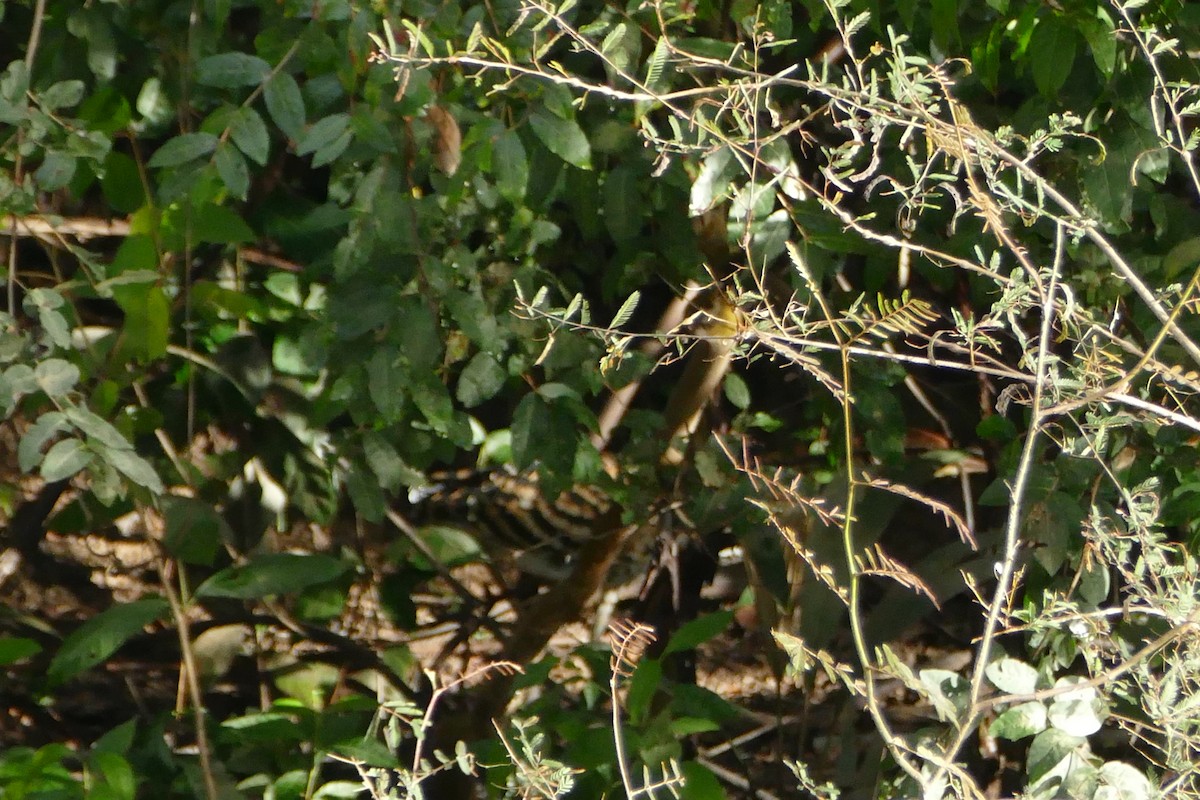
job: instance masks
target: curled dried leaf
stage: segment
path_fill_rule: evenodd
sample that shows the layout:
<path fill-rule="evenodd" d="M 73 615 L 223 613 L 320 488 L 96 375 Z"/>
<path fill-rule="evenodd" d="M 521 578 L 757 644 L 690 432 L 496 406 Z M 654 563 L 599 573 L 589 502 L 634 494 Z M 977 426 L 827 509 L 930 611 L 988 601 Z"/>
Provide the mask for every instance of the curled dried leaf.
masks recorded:
<path fill-rule="evenodd" d="M 460 166 L 462 138 L 460 129 L 456 120 L 447 110 L 437 105 L 431 105 L 426 112 L 426 119 L 435 132 L 432 147 L 435 165 L 447 175 L 453 175 Z"/>

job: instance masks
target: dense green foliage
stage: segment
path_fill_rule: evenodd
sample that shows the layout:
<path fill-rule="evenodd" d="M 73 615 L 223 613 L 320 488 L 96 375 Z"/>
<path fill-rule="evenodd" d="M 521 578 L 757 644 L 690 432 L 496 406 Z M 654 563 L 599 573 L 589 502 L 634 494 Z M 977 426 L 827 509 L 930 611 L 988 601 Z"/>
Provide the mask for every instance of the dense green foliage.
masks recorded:
<path fill-rule="evenodd" d="M 486 3 L 208 2 L 73 3 L 35 0 L 0 4 L 7 64 L 0 79 L 0 210 L 6 235 L 6 311 L 0 312 L 1 510 L 22 580 L 0 622 L 0 686 L 61 712 L 88 674 L 113 658 L 166 649 L 187 701 L 182 725 L 165 702 L 62 737 L 31 729 L 0 754 L 0 792 L 6 797 L 344 796 L 371 784 L 379 795 L 414 796 L 433 764 L 470 765 L 450 736 L 412 757 L 412 728 L 430 701 L 405 636 L 418 628 L 418 597 L 440 590 L 460 610 L 433 562 L 464 557 L 462 541 L 429 535 L 424 552 L 398 534 L 394 513 L 433 471 L 470 466 L 534 470 L 548 498 L 581 484 L 602 491 L 632 524 L 672 507 L 700 533 L 737 541 L 749 567 L 742 608 L 765 675 L 790 674 L 831 707 L 870 717 L 860 730 L 832 722 L 774 755 L 809 792 L 974 797 L 983 786 L 1040 797 L 1195 796 L 1197 511 L 1195 298 L 1200 270 L 1200 174 L 1195 163 L 1200 7 L 1180 2 L 844 2 Z M 708 798 L 740 790 L 682 741 L 697 733 L 732 734 L 746 718 L 731 700 L 665 676 L 660 658 L 621 660 L 590 644 L 571 657 L 586 678 L 561 686 L 555 658 L 531 659 L 522 687 L 544 683 L 504 742 L 472 742 L 495 792 L 574 782 L 577 796 L 616 796 L 623 778 L 605 693 L 628 692 L 618 711 L 638 761 L 668 770 L 656 792 Z M 246 650 L 245 630 L 265 653 L 268 629 L 323 650 L 320 657 L 257 665 L 261 697 L 208 691 Z M 116 558 L 95 571 L 136 574 L 135 592 L 63 567 L 64 542 L 103 533 L 148 544 L 136 568 Z M 666 651 L 734 647 L 729 609 L 712 610 L 677 630 Z M 666 441 L 708 397 L 688 381 L 693 364 L 722 365 L 734 363 L 691 442 Z M 397 636 L 362 644 L 344 625 L 365 591 Z M 903 648 L 926 636 L 971 652 L 966 667 L 942 669 Z M 661 311 L 690 287 L 704 287 L 691 327 L 655 330 Z M 898 723 L 879 686 L 895 677 L 930 724 Z M 601 409 L 622 386 L 640 387 L 633 408 L 609 436 Z M 64 619 L 53 613 L 58 590 L 73 598 Z"/>

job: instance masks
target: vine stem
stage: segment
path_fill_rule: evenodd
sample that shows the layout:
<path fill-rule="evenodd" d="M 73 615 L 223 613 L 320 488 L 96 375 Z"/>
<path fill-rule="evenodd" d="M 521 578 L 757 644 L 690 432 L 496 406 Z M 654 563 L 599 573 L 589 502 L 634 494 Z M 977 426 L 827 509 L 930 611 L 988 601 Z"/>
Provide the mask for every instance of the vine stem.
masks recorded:
<path fill-rule="evenodd" d="M 46 0 L 37 0 L 34 9 L 34 15 L 27 43 L 25 59 L 26 72 L 31 73 L 36 54 L 39 47 L 42 28 L 44 23 Z M 9 240 L 8 265 L 6 285 L 8 314 L 16 316 L 16 286 L 19 257 L 17 245 L 18 237 L 12 236 Z M 23 182 L 23 152 L 24 128 L 18 126 L 16 152 L 13 171 L 13 182 L 18 191 Z M 15 210 L 10 213 L 10 228 L 15 231 L 17 215 Z"/>
<path fill-rule="evenodd" d="M 968 716 L 958 727 L 958 735 L 945 751 L 943 761 L 934 777 L 935 781 L 942 777 L 976 728 L 982 710 L 980 700 L 984 685 L 985 673 L 995 647 L 1001 620 L 1011 592 L 1014 587 L 1025 498 L 1037 445 L 1045 422 L 1050 416 L 1043 405 L 1050 345 L 1056 314 L 1055 303 L 1064 250 L 1065 226 L 1061 224 L 1056 227 L 1055 255 L 1042 304 L 1042 319 L 1039 333 L 1029 425 L 1010 492 L 1009 510 L 1005 526 L 1004 555 L 976 657 L 971 679 Z"/>

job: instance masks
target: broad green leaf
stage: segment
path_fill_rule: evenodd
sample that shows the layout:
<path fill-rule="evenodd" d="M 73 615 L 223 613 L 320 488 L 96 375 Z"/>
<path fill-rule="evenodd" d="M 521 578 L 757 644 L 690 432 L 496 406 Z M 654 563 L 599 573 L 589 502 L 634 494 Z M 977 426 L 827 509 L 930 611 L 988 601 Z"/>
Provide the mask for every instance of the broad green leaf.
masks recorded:
<path fill-rule="evenodd" d="M 695 761 L 686 761 L 680 766 L 680 771 L 684 779 L 686 788 L 681 795 L 691 800 L 725 800 L 728 796 L 720 781 L 709 768 Z"/>
<path fill-rule="evenodd" d="M 35 640 L 26 638 L 10 637 L 0 637 L 0 665 L 12 664 L 36 654 L 43 649 Z"/>
<path fill-rule="evenodd" d="M 364 454 L 368 465 L 378 478 L 382 487 L 393 492 L 403 486 L 419 484 L 423 479 L 421 473 L 407 464 L 393 445 L 386 437 L 374 432 L 370 432 L 365 435 L 363 440 Z"/>
<path fill-rule="evenodd" d="M 195 210 L 192 217 L 192 234 L 196 241 L 220 244 L 247 244 L 255 241 L 257 237 L 241 216 L 227 206 L 212 204 L 208 204 Z"/>
<path fill-rule="evenodd" d="M 460 375 L 456 388 L 456 398 L 467 408 L 472 408 L 493 397 L 502 387 L 508 375 L 492 355 L 480 351 L 474 356 Z"/>
<path fill-rule="evenodd" d="M 515 203 L 523 199 L 525 195 L 529 177 L 529 164 L 525 149 L 518 134 L 511 130 L 505 130 L 493 143 L 492 168 L 498 190 L 503 198 Z"/>
<path fill-rule="evenodd" d="M 312 125 L 303 135 L 298 142 L 296 148 L 297 155 L 306 155 L 314 153 L 334 143 L 341 137 L 348 132 L 350 117 L 347 113 L 334 113 L 323 118 Z"/>
<path fill-rule="evenodd" d="M 89 792 L 89 797 L 105 798 L 103 800 L 135 800 L 137 781 L 132 767 L 126 759 L 117 752 L 93 752 L 88 760 L 89 772 L 95 783 Z M 103 781 L 95 780 L 102 775 Z"/>
<path fill-rule="evenodd" d="M 230 128 L 230 134 L 233 141 L 244 154 L 259 165 L 266 165 L 269 155 L 269 135 L 265 124 L 258 112 L 251 107 L 240 108 L 234 116 Z"/>
<path fill-rule="evenodd" d="M 603 187 L 603 209 L 605 225 L 611 237 L 619 244 L 626 243 L 634 239 L 640 234 L 647 205 L 642 196 L 642 180 L 633 168 L 626 166 L 619 166 L 608 174 Z"/>
<path fill-rule="evenodd" d="M 1100 766 L 1098 778 L 1101 785 L 1095 795 L 1093 800 L 1149 800 L 1160 795 L 1142 771 L 1127 763 L 1120 761 L 1109 761 Z"/>
<path fill-rule="evenodd" d="M 672 635 L 664 651 L 664 655 L 693 649 L 699 645 L 714 638 L 727 629 L 733 618 L 733 611 L 720 611 L 703 615 L 684 624 Z"/>
<path fill-rule="evenodd" d="M 702 214 L 730 194 L 732 178 L 738 173 L 739 168 L 729 148 L 723 147 L 713 152 L 705 158 L 699 174 L 692 186 L 689 203 L 689 215 L 694 217 Z"/>
<path fill-rule="evenodd" d="M 381 416 L 383 422 L 394 422 L 400 420 L 405 410 L 407 397 L 408 371 L 400 362 L 397 355 L 384 348 L 377 348 L 370 356 L 367 373 L 367 386 L 368 396 Z"/>
<path fill-rule="evenodd" d="M 919 671 L 918 675 L 921 683 L 939 718 L 946 722 L 960 718 L 965 711 L 969 700 L 969 684 L 962 676 L 955 672 L 941 669 L 925 669 Z"/>
<path fill-rule="evenodd" d="M 294 141 L 299 141 L 303 135 L 307 116 L 303 97 L 294 77 L 285 73 L 278 73 L 266 83 L 264 91 L 264 100 L 268 111 L 273 121 L 288 138 Z"/>
<path fill-rule="evenodd" d="M 164 491 L 163 483 L 155 470 L 146 460 L 130 449 L 113 449 L 97 447 L 97 454 L 107 463 L 127 478 L 137 484 L 144 487 L 157 494 Z"/>
<path fill-rule="evenodd" d="M 112 286 L 121 285 L 124 281 L 116 280 L 116 276 L 122 276 L 126 273 L 138 276 L 136 282 L 152 282 L 157 279 L 156 269 L 159 265 L 158 252 L 153 239 L 149 236 L 135 234 L 124 239 L 113 258 L 109 274 L 115 277 L 105 284 Z"/>
<path fill-rule="evenodd" d="M 56 411 L 51 411 L 40 416 L 23 435 L 18 446 L 18 466 L 23 473 L 29 473 L 42 462 L 42 448 L 58 434 L 69 430 L 69 424 L 64 413 Z"/>
<path fill-rule="evenodd" d="M 254 556 L 247 563 L 226 568 L 205 581 L 196 591 L 197 597 L 223 597 L 247 600 L 299 592 L 311 586 L 336 579 L 350 567 L 347 563 L 331 556 L 316 554 L 268 553 Z"/>
<path fill-rule="evenodd" d="M 76 167 L 76 159 L 68 154 L 57 151 L 49 151 L 36 171 L 34 177 L 41 191 L 55 191 L 69 184 L 75 175 Z"/>
<path fill-rule="evenodd" d="M 1031 782 L 1037 781 L 1061 763 L 1063 759 L 1073 754 L 1082 746 L 1086 744 L 1086 739 L 1068 734 L 1055 728 L 1048 728 L 1036 736 L 1031 743 L 1026 758 L 1026 773 Z"/>
<path fill-rule="evenodd" d="M 148 362 L 161 357 L 165 354 L 168 341 L 169 327 L 169 303 L 161 287 L 154 285 L 143 285 L 114 286 L 113 296 L 124 312 L 125 344 L 135 358 Z"/>
<path fill-rule="evenodd" d="M 512 452 L 515 465 L 520 469 L 526 469 L 538 464 L 541 469 L 560 477 L 571 472 L 576 448 L 577 432 L 574 420 L 562 402 L 548 403 L 536 394 L 529 394 L 521 400 L 515 411 L 512 426 Z"/>
<path fill-rule="evenodd" d="M 161 502 L 166 525 L 162 545 L 172 556 L 188 563 L 210 566 L 222 543 L 234 541 L 234 536 L 223 516 L 210 504 L 198 499 L 173 495 L 163 495 Z"/>
<path fill-rule="evenodd" d="M 1057 695 L 1053 699 L 1050 706 L 1048 716 L 1050 724 L 1056 729 L 1073 736 L 1084 737 L 1089 736 L 1100 729 L 1107 715 L 1104 703 L 1095 688 L 1091 687 L 1084 678 L 1077 676 L 1061 677 L 1055 684 L 1056 689 L 1072 685 L 1079 685 L 1078 689 Z"/>
<path fill-rule="evenodd" d="M 725 377 L 723 383 L 724 394 L 733 406 L 741 410 L 745 410 L 749 407 L 751 400 L 750 390 L 744 379 L 738 373 L 730 372 Z"/>
<path fill-rule="evenodd" d="M 994 660 L 987 666 L 985 673 L 988 678 L 996 687 L 1009 694 L 1018 695 L 1030 694 L 1036 689 L 1038 678 L 1037 670 L 1025 662 L 1007 656 Z"/>
<path fill-rule="evenodd" d="M 79 80 L 66 80 L 55 83 L 42 92 L 39 96 L 39 104 L 42 110 L 48 112 L 75 106 L 84 98 L 85 84 Z"/>
<path fill-rule="evenodd" d="M 349 146 L 353 138 L 352 130 L 346 130 L 335 139 L 319 149 L 313 154 L 312 167 L 319 168 L 332 162 L 342 154 Z"/>
<path fill-rule="evenodd" d="M 169 140 L 153 154 L 149 162 L 149 166 L 157 168 L 164 168 L 175 167 L 209 155 L 214 151 L 218 143 L 218 138 L 210 133 L 194 132 L 179 135 Z"/>
<path fill-rule="evenodd" d="M 591 169 L 591 149 L 586 135 L 575 120 L 566 120 L 540 109 L 535 109 L 529 119 L 531 127 L 535 134 L 548 150 L 567 162 L 582 169 Z"/>
<path fill-rule="evenodd" d="M 1105 18 L 1081 17 L 1075 20 L 1088 45 L 1087 49 L 1097 67 L 1106 79 L 1112 79 L 1116 67 L 1119 36 L 1115 35 L 1111 21 L 1107 17 L 1107 13 L 1102 7 L 1096 11 Z"/>
<path fill-rule="evenodd" d="M 214 163 L 218 174 L 232 197 L 239 199 L 245 199 L 250 186 L 250 177 L 245 160 L 237 148 L 228 142 L 223 142 L 218 147 L 214 155 Z"/>
<path fill-rule="evenodd" d="M 162 618 L 170 608 L 166 601 L 158 598 L 148 598 L 114 606 L 88 620 L 67 637 L 49 665 L 48 676 L 51 685 L 58 685 L 107 659 L 129 640 L 141 632 L 144 627 Z"/>
<path fill-rule="evenodd" d="M 649 712 L 650 702 L 659 691 L 662 683 L 662 663 L 660 659 L 646 657 L 638 662 L 632 676 L 628 681 L 626 701 L 626 709 L 633 724 L 640 724 L 646 717 Z"/>
<path fill-rule="evenodd" d="M 41 327 L 46 336 L 56 347 L 67 348 L 71 346 L 70 325 L 62 310 L 66 305 L 62 296 L 54 290 L 35 288 L 28 291 L 23 306 L 29 311 L 36 314 Z"/>
<path fill-rule="evenodd" d="M 112 80 L 116 75 L 118 56 L 118 46 L 110 22 L 111 16 L 99 7 L 85 4 L 67 17 L 67 29 L 73 35 L 83 40 L 86 46 L 86 60 L 89 68 L 98 80 L 104 82 Z"/>
<path fill-rule="evenodd" d="M 1012 741 L 1038 734 L 1047 728 L 1047 711 L 1045 705 L 1039 702 L 1027 702 L 1008 709 L 999 715 L 991 724 L 988 729 L 990 735 Z"/>
<path fill-rule="evenodd" d="M 73 364 L 60 358 L 51 358 L 40 362 L 34 369 L 34 376 L 38 387 L 50 397 L 57 399 L 65 397 L 78 383 L 80 379 L 80 369 Z"/>
<path fill-rule="evenodd" d="M 131 214 L 146 203 L 145 189 L 140 177 L 136 162 L 126 154 L 116 151 L 111 151 L 104 161 L 104 172 L 101 178 L 101 189 L 107 202 L 116 210 L 125 214 Z"/>
<path fill-rule="evenodd" d="M 65 409 L 65 416 L 77 429 L 87 437 L 93 439 L 110 448 L 119 449 L 132 449 L 132 446 L 125 436 L 106 420 L 86 408 L 75 406 Z"/>
<path fill-rule="evenodd" d="M 227 52 L 206 57 L 200 60 L 196 67 L 196 79 L 200 84 L 219 88 L 232 88 L 256 86 L 266 79 L 270 71 L 270 65 L 259 57 L 240 52 Z"/>
<path fill-rule="evenodd" d="M 1054 15 L 1047 15 L 1034 30 L 1029 43 L 1030 66 L 1037 89 L 1045 98 L 1054 98 L 1062 87 L 1071 71 L 1074 61 L 1078 37 L 1074 30 Z"/>

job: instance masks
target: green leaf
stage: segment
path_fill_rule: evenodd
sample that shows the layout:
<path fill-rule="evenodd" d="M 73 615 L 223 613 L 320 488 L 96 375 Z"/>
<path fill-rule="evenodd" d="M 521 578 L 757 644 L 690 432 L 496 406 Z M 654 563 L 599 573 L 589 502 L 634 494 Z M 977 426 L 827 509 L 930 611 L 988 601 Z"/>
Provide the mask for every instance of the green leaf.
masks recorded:
<path fill-rule="evenodd" d="M 1102 786 L 1095 796 L 1101 800 L 1147 800 L 1160 796 L 1143 772 L 1131 765 L 1120 761 L 1108 761 L 1099 768 L 1099 780 Z"/>
<path fill-rule="evenodd" d="M 640 291 L 634 290 L 622 304 L 614 316 L 610 324 L 610 329 L 615 330 L 626 324 L 632 317 L 640 300 Z"/>
<path fill-rule="evenodd" d="M 132 446 L 122 433 L 106 420 L 86 408 L 73 406 L 66 409 L 65 416 L 77 429 L 87 437 L 95 440 L 107 447 L 117 449 L 132 449 Z"/>
<path fill-rule="evenodd" d="M 730 372 L 724 377 L 723 386 L 725 395 L 732 405 L 741 410 L 745 410 L 749 407 L 751 399 L 748 386 L 743 378 L 738 373 Z"/>
<path fill-rule="evenodd" d="M 239 110 L 232 119 L 230 129 L 230 135 L 233 141 L 244 154 L 259 165 L 266 165 L 269 155 L 269 136 L 267 128 L 262 118 L 257 111 L 250 107 L 246 107 Z"/>
<path fill-rule="evenodd" d="M 247 244 L 255 241 L 257 237 L 241 216 L 227 206 L 208 204 L 195 210 L 192 221 L 192 234 L 196 241 L 220 244 Z"/>
<path fill-rule="evenodd" d="M 72 107 L 78 104 L 83 98 L 85 91 L 85 84 L 79 80 L 66 80 L 55 83 L 42 92 L 38 98 L 39 104 L 43 111 L 49 112 Z"/>
<path fill-rule="evenodd" d="M 1057 680 L 1053 688 L 1060 690 L 1073 685 L 1079 688 L 1054 696 L 1048 712 L 1049 723 L 1056 729 L 1073 736 L 1084 737 L 1094 734 L 1102 727 L 1107 714 L 1103 701 L 1096 689 L 1088 684 L 1085 678 L 1078 676 L 1068 676 Z"/>
<path fill-rule="evenodd" d="M 101 188 L 105 199 L 117 211 L 124 214 L 130 214 L 144 205 L 146 201 L 146 195 L 138 170 L 136 162 L 126 154 L 116 151 L 111 151 L 104 161 L 104 173 L 101 179 Z"/>
<path fill-rule="evenodd" d="M 250 184 L 250 177 L 245 160 L 237 148 L 227 142 L 223 142 L 218 147 L 214 156 L 214 163 L 219 176 L 231 195 L 238 199 L 246 199 Z"/>
<path fill-rule="evenodd" d="M 149 162 L 149 167 L 160 168 L 175 167 L 209 155 L 214 151 L 218 143 L 218 138 L 212 134 L 203 132 L 193 132 L 179 135 L 169 140 L 153 154 Z"/>
<path fill-rule="evenodd" d="M 286 73 L 278 73 L 265 84 L 264 99 L 269 114 L 280 130 L 291 140 L 297 141 L 302 137 L 307 117 L 303 97 L 295 79 Z"/>
<path fill-rule="evenodd" d="M 424 481 L 421 473 L 407 464 L 389 440 L 376 432 L 368 432 L 363 439 L 364 454 L 368 465 L 377 477 L 381 486 L 390 491 L 395 491 L 403 485 L 415 485 Z"/>
<path fill-rule="evenodd" d="M 930 14 L 933 31 L 933 40 L 938 48 L 944 52 L 954 49 L 960 41 L 960 34 L 958 20 L 959 5 L 958 0 L 930 0 Z"/>
<path fill-rule="evenodd" d="M 34 177 L 40 189 L 44 191 L 55 191 L 69 184 L 75 175 L 76 167 L 76 158 L 58 151 L 49 151 L 45 156 L 42 163 L 36 171 Z"/>
<path fill-rule="evenodd" d="M 560 118 L 542 109 L 533 110 L 529 118 L 532 129 L 540 141 L 545 145 L 547 149 L 568 163 L 586 170 L 591 170 L 591 149 L 587 138 L 577 122 Z"/>
<path fill-rule="evenodd" d="M 349 131 L 350 115 L 345 113 L 334 113 L 319 120 L 306 131 L 297 143 L 296 150 L 297 155 L 307 155 L 318 151 L 334 143 Z"/>
<path fill-rule="evenodd" d="M 515 410 L 512 425 L 512 451 L 514 463 L 518 469 L 528 469 L 536 464 L 541 469 L 559 477 L 570 474 L 576 450 L 577 433 L 573 417 L 563 402 L 547 403 L 537 394 L 529 394 L 522 399 Z"/>
<path fill-rule="evenodd" d="M 134 358 L 146 361 L 152 361 L 165 355 L 168 340 L 169 326 L 169 303 L 160 286 L 140 284 L 113 287 L 113 297 L 125 313 L 124 327 L 126 344 Z"/>
<path fill-rule="evenodd" d="M 60 348 L 68 348 L 71 344 L 70 326 L 61 310 L 65 305 L 65 301 L 59 293 L 51 289 L 34 288 L 27 293 L 24 305 L 27 310 L 37 314 L 40 325 L 52 343 Z"/>
<path fill-rule="evenodd" d="M 1087 49 L 1104 78 L 1109 79 L 1113 78 L 1116 67 L 1119 36 L 1114 33 L 1113 27 L 1104 10 L 1100 8 L 1099 13 L 1105 16 L 1105 20 L 1089 17 L 1084 17 L 1077 20 L 1079 30 L 1083 35 L 1088 45 Z"/>
<path fill-rule="evenodd" d="M 42 462 L 42 448 L 58 434 L 69 430 L 69 424 L 64 413 L 56 411 L 51 411 L 40 416 L 23 435 L 18 446 L 18 466 L 23 473 L 29 473 Z"/>
<path fill-rule="evenodd" d="M 988 665 L 985 671 L 986 676 L 996 687 L 1009 694 L 1018 695 L 1030 694 L 1036 689 L 1038 678 L 1037 670 L 1030 665 L 1020 660 L 1005 656 L 995 660 Z"/>
<path fill-rule="evenodd" d="M 349 567 L 347 563 L 331 556 L 316 554 L 268 553 L 255 556 L 247 563 L 226 568 L 205 581 L 196 591 L 197 597 L 222 597 L 247 600 L 298 592 L 308 587 L 335 579 L 344 573 Z"/>
<path fill-rule="evenodd" d="M 51 685 L 56 686 L 107 659 L 129 640 L 142 631 L 144 627 L 162 618 L 170 608 L 166 601 L 158 598 L 148 598 L 112 607 L 85 622 L 67 637 L 49 665 L 48 678 Z"/>
<path fill-rule="evenodd" d="M 728 796 L 719 780 L 709 768 L 695 761 L 688 761 L 681 764 L 680 771 L 684 778 L 686 788 L 683 795 L 690 800 L 725 800 Z"/>
<path fill-rule="evenodd" d="M 119 754 L 112 752 L 93 752 L 88 760 L 91 775 L 95 777 L 103 776 L 103 781 L 96 781 L 89 792 L 89 798 L 103 798 L 103 800 L 134 800 L 136 792 L 137 780 L 134 775 L 133 769 L 127 760 Z"/>
<path fill-rule="evenodd" d="M 733 611 L 720 611 L 700 616 L 682 625 L 671 637 L 664 652 L 664 655 L 693 649 L 699 645 L 714 638 L 727 629 L 733 618 Z"/>
<path fill-rule="evenodd" d="M 642 196 L 642 187 L 644 182 L 634 169 L 626 166 L 617 166 L 605 179 L 603 192 L 604 206 L 604 223 L 611 237 L 619 244 L 628 242 L 634 239 L 640 234 L 647 205 Z"/>
<path fill-rule="evenodd" d="M 629 682 L 626 699 L 627 712 L 634 723 L 638 724 L 645 720 L 649 712 L 650 702 L 660 689 L 662 682 L 662 660 L 655 658 L 644 658 L 637 664 L 633 675 Z"/>
<path fill-rule="evenodd" d="M 1048 99 L 1053 99 L 1062 87 L 1071 71 L 1077 46 L 1077 34 L 1056 16 L 1048 16 L 1039 22 L 1032 34 L 1029 45 L 1030 65 L 1034 80 L 1039 92 Z"/>
<path fill-rule="evenodd" d="M 89 69 L 98 80 L 104 82 L 112 80 L 116 76 L 118 50 L 109 15 L 97 6 L 86 6 L 73 12 L 67 19 L 67 29 L 73 35 L 83 40 L 86 44 L 86 58 Z"/>
<path fill-rule="evenodd" d="M 102 447 L 97 447 L 97 454 L 107 463 L 130 480 L 137 484 L 146 488 L 155 493 L 162 493 L 164 489 L 163 483 L 155 470 L 146 460 L 130 449 L 114 449 Z"/>
<path fill-rule="evenodd" d="M 1070 735 L 1054 728 L 1048 728 L 1035 736 L 1031 743 L 1026 758 L 1026 773 L 1031 784 L 1053 770 L 1064 758 L 1073 754 L 1086 743 L 1086 739 Z"/>
<path fill-rule="evenodd" d="M 34 377 L 38 387 L 50 397 L 56 399 L 63 398 L 76 386 L 80 379 L 80 369 L 73 364 L 60 358 L 50 358 L 38 363 L 34 370 Z"/>
<path fill-rule="evenodd" d="M 348 147 L 353 139 L 353 133 L 350 129 L 340 135 L 335 140 L 320 148 L 313 156 L 312 165 L 315 168 L 319 168 L 330 163 L 340 156 Z"/>
<path fill-rule="evenodd" d="M 234 535 L 225 519 L 209 504 L 198 499 L 173 495 L 165 495 L 160 499 L 165 520 L 164 549 L 174 557 L 191 564 L 211 565 L 222 543 L 235 541 Z"/>
<path fill-rule="evenodd" d="M 36 641 L 29 638 L 7 637 L 0 637 L 0 665 L 12 664 L 41 652 L 42 648 Z"/>
<path fill-rule="evenodd" d="M 503 368 L 491 354 L 480 352 L 474 356 L 460 375 L 456 388 L 456 397 L 466 408 L 472 408 L 493 397 L 502 387 L 507 376 Z"/>
<path fill-rule="evenodd" d="M 492 170 L 495 176 L 497 188 L 502 197 L 511 202 L 518 202 L 524 198 L 529 178 L 529 164 L 525 149 L 518 134 L 511 130 L 507 130 L 496 139 L 493 145 Z"/>
<path fill-rule="evenodd" d="M 1039 702 L 1027 702 L 1006 710 L 995 719 L 988 728 L 989 733 L 993 736 L 1013 741 L 1040 733 L 1046 729 L 1047 719 L 1047 713 L 1045 705 Z"/>
<path fill-rule="evenodd" d="M 206 57 L 200 60 L 196 67 L 196 79 L 200 84 L 219 88 L 234 88 L 250 86 L 256 86 L 266 79 L 270 72 L 270 66 L 263 58 L 240 52 L 227 52 Z"/>

